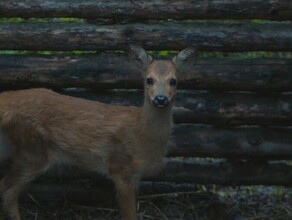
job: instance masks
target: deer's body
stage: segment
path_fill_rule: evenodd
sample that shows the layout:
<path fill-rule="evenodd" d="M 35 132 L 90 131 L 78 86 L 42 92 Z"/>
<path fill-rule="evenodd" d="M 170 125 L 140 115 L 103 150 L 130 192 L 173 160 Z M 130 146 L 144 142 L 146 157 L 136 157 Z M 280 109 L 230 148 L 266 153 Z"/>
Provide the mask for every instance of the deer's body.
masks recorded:
<path fill-rule="evenodd" d="M 13 156 L 17 156 L 18 152 L 17 146 L 23 142 L 28 143 L 23 146 L 23 153 L 28 154 L 28 158 L 38 150 L 37 155 L 43 155 L 39 162 L 46 162 L 44 169 L 59 162 L 65 162 L 74 163 L 81 166 L 107 174 L 108 174 L 109 163 L 115 163 L 114 156 L 117 155 L 126 161 L 120 161 L 118 165 L 129 163 L 127 166 L 140 170 L 134 171 L 140 173 L 148 172 L 144 164 L 150 161 L 155 171 L 155 156 L 157 156 L 157 165 L 161 164 L 163 156 L 166 150 L 165 146 L 170 129 L 171 122 L 170 114 L 166 115 L 152 114 L 146 115 L 143 108 L 108 105 L 103 103 L 62 95 L 46 89 L 32 89 L 14 92 L 5 92 L 0 95 L 0 118 L 1 136 L 3 140 L 6 140 L 6 152 L 10 151 Z M 165 120 L 162 129 L 159 121 Z M 155 140 L 156 135 L 158 131 L 161 135 Z M 153 159 L 145 158 L 145 155 L 148 155 Z M 155 126 L 153 122 L 160 124 L 160 126 Z M 137 135 L 142 138 L 137 139 Z M 158 148 L 162 152 L 157 152 Z M 36 162 L 36 158 L 31 162 Z"/>
<path fill-rule="evenodd" d="M 134 55 L 145 68 L 146 76 L 144 104 L 142 108 L 117 106 L 62 95 L 46 89 L 35 89 L 0 93 L 0 160 L 10 159 L 11 163 L 10 169 L 0 182 L 0 189 L 2 194 L 4 209 L 7 213 L 8 218 L 12 220 L 19 220 L 18 207 L 18 195 L 22 188 L 42 172 L 59 163 L 70 163 L 110 176 L 115 184 L 124 220 L 137 220 L 135 190 L 142 176 L 153 173 L 163 166 L 163 159 L 166 152 L 166 147 L 172 124 L 171 113 L 173 99 L 175 95 L 176 85 L 169 86 L 169 80 L 175 78 L 176 70 L 174 64 L 170 61 L 150 61 L 143 48 L 134 48 Z M 154 82 L 150 83 L 149 76 L 159 83 L 155 86 Z"/>

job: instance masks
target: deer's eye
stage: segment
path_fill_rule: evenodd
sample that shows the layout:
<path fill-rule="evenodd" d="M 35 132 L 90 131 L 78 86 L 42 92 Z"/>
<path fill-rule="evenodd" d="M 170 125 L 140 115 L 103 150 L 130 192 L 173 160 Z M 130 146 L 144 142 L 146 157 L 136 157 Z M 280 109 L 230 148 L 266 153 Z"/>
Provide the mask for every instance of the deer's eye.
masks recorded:
<path fill-rule="evenodd" d="M 170 86 L 176 86 L 177 82 L 177 80 L 173 78 L 169 80 L 171 81 L 169 82 Z"/>
<path fill-rule="evenodd" d="M 153 78 L 150 77 L 146 79 L 146 83 L 148 86 L 152 86 L 154 83 L 154 82 Z"/>

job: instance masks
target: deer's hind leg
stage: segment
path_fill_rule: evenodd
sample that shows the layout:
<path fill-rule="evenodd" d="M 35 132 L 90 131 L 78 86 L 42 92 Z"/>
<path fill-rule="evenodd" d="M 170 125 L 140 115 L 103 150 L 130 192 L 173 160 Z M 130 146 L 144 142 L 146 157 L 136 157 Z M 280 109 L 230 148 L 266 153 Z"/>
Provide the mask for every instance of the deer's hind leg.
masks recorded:
<path fill-rule="evenodd" d="M 18 205 L 18 201 L 19 193 L 23 190 L 25 186 L 33 180 L 38 175 L 39 175 L 44 168 L 46 164 L 43 160 L 43 162 L 34 163 L 33 161 L 26 161 L 17 159 L 17 161 L 13 161 L 10 168 L 4 177 L 0 180 L 0 189 L 2 197 L 3 207 L 4 212 L 5 216 L 5 219 L 10 220 L 20 220 Z"/>
<path fill-rule="evenodd" d="M 19 194 L 27 184 L 31 182 L 37 176 L 49 166 L 49 157 L 48 148 L 51 144 L 44 131 L 43 127 L 34 121 L 30 121 L 19 112 L 8 112 L 2 119 L 0 126 L 3 132 L 2 136 L 6 138 L 8 144 L 11 149 L 10 161 L 10 166 L 4 177 L 0 180 L 0 190 L 2 198 L 4 212 L 6 213 L 6 219 L 13 220 L 20 220 L 18 205 L 18 200 Z"/>

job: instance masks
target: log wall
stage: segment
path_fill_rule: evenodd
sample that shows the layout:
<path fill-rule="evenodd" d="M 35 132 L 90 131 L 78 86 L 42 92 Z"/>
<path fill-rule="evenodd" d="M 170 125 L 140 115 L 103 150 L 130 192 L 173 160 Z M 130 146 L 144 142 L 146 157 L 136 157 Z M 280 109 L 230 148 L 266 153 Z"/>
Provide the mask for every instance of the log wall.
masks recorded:
<path fill-rule="evenodd" d="M 135 43 L 151 50 L 178 50 L 183 49 L 195 43 L 201 51 L 292 51 L 292 46 L 291 39 L 292 37 L 291 22 L 270 22 L 260 23 L 249 21 L 244 21 L 228 23 L 212 21 L 199 22 L 197 21 L 150 21 L 146 23 L 135 23 L 104 25 L 78 21 L 74 22 L 39 22 L 30 20 L 23 22 L 8 22 L 0 23 L 0 50 L 54 50 L 58 51 L 83 50 L 96 50 L 100 51 L 111 50 L 122 50 L 126 49 L 129 43 Z"/>
<path fill-rule="evenodd" d="M 36 0 L 38 1 L 23 0 L 20 2 L 16 0 L 2 0 L 0 3 L 0 14 L 4 17 L 20 17 L 27 18 L 36 17 L 40 18 L 55 17 L 68 17 L 92 19 L 115 19 L 120 18 L 138 20 L 159 19 L 157 20 L 172 19 L 259 19 L 284 20 L 292 19 L 292 6 L 289 0 L 254 0 L 236 1 L 198 0 L 178 1 L 174 0 L 170 1 L 164 0 L 133 1 L 127 0 L 122 2 L 102 0 L 97 1 L 93 0 L 82 1 L 78 0 Z"/>
<path fill-rule="evenodd" d="M 39 87 L 47 87 L 66 94 L 114 104 L 141 106 L 143 97 L 141 75 L 130 63 L 124 51 L 130 43 L 138 44 L 151 51 L 177 51 L 194 44 L 199 48 L 199 57 L 190 61 L 188 68 L 182 72 L 179 81 L 179 90 L 174 110 L 174 127 L 172 143 L 169 148 L 167 168 L 159 175 L 145 180 L 162 182 L 240 185 L 292 185 L 291 161 L 292 157 L 292 54 L 292 2 L 288 0 L 257 0 L 235 1 L 212 0 L 168 1 L 162 0 L 110 2 L 112 1 L 50 0 L 22 1 L 4 0 L 0 2 L 0 91 Z M 103 182 L 89 173 L 69 171 L 60 174 L 50 173 L 45 178 L 62 179 L 62 186 L 72 179 L 89 178 L 96 182 Z M 48 188 L 45 184 L 38 192 L 42 194 Z M 59 188 L 55 186 L 57 194 Z"/>

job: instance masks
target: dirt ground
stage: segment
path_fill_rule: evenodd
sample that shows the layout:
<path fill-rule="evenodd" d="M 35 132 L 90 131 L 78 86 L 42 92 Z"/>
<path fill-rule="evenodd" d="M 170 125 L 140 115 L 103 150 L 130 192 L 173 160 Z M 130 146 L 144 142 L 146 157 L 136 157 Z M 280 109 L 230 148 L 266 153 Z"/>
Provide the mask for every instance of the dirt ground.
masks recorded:
<path fill-rule="evenodd" d="M 217 186 L 200 186 L 197 191 L 146 195 L 141 195 L 139 201 L 139 211 L 141 219 L 148 220 L 162 219 L 163 220 L 292 220 L 292 189 L 280 187 L 244 187 L 234 188 L 230 187 L 220 188 Z M 64 199 L 49 201 L 41 201 L 31 197 L 28 201 L 20 201 L 20 209 L 23 220 L 115 220 L 120 219 L 117 203 L 91 205 L 77 204 Z"/>

